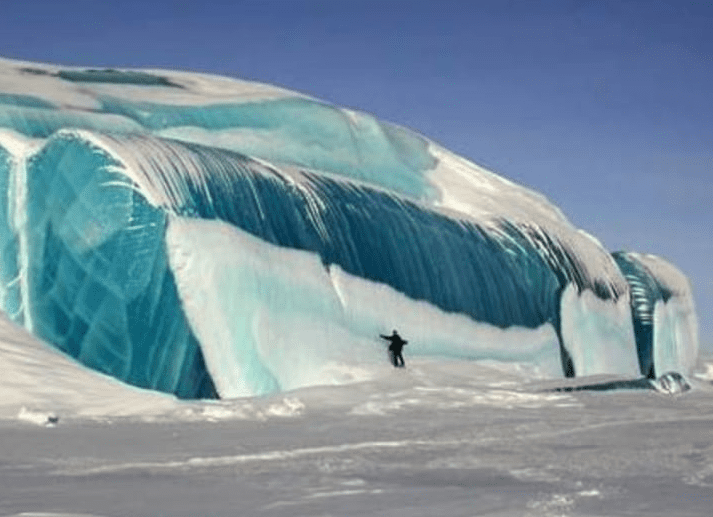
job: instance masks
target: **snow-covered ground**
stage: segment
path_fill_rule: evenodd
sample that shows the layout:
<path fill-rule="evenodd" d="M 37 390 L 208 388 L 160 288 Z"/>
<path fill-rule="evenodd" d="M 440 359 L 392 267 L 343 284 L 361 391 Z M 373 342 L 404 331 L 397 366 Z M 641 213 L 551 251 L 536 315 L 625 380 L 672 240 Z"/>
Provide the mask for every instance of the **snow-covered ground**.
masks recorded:
<path fill-rule="evenodd" d="M 693 390 L 673 396 L 646 390 L 554 392 L 550 389 L 566 381 L 543 381 L 513 366 L 406 358 L 408 369 L 398 371 L 385 364 L 370 372 L 371 380 L 350 385 L 306 388 L 269 397 L 202 402 L 179 401 L 167 395 L 141 391 L 85 369 L 2 318 L 0 334 L 0 515 L 49 516 L 87 515 L 100 516 L 325 516 L 330 515 L 447 516 L 613 516 L 624 515 L 709 516 L 713 507 L 713 362 L 704 360 L 690 380 Z"/>

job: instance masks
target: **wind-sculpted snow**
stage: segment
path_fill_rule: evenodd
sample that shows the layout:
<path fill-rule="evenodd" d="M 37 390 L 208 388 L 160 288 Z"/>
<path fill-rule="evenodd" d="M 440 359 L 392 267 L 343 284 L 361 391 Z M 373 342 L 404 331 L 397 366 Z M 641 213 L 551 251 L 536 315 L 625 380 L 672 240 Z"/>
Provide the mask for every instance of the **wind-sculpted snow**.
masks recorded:
<path fill-rule="evenodd" d="M 661 260 L 626 254 L 610 255 L 595 239 L 576 229 L 543 198 L 447 152 L 419 135 L 361 114 L 264 86 L 188 74 L 30 68 L 0 62 L 0 147 L 0 234 L 2 309 L 41 338 L 89 366 L 130 383 L 187 397 L 238 396 L 364 378 L 363 366 L 386 360 L 376 335 L 397 326 L 409 339 L 408 354 L 531 363 L 544 375 L 622 374 L 633 377 L 688 370 L 696 356 L 697 342 L 693 307 L 686 278 Z"/>

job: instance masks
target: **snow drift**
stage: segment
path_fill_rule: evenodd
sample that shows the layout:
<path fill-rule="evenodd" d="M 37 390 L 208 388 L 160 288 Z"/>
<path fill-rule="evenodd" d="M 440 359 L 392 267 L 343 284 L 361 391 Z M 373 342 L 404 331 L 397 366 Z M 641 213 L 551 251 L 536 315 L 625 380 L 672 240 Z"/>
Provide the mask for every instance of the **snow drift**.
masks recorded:
<path fill-rule="evenodd" d="M 86 365 L 134 385 L 192 398 L 260 394 L 310 385 L 348 382 L 368 375 L 368 365 L 385 361 L 383 345 L 376 341 L 377 334 L 398 327 L 409 340 L 408 354 L 530 363 L 546 376 L 609 374 L 655 377 L 669 371 L 687 372 L 697 357 L 697 327 L 689 284 L 680 272 L 659 258 L 631 253 L 610 254 L 595 239 L 574 227 L 542 197 L 446 151 L 424 137 L 372 117 L 269 86 L 196 74 L 172 72 L 68 69 L 0 60 L 0 306 L 14 321 Z"/>

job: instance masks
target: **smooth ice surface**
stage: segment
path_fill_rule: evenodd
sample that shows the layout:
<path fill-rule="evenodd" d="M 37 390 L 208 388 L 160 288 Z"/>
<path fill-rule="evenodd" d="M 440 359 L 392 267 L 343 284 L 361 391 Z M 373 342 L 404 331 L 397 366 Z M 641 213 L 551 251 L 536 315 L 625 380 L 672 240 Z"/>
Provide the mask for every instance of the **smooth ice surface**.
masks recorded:
<path fill-rule="evenodd" d="M 135 105 L 111 99 L 104 101 L 103 111 L 129 117 L 148 129 L 164 136 L 221 147 L 259 158 L 332 173 L 375 184 L 418 198 L 427 198 L 431 196 L 424 178 L 425 171 L 435 166 L 435 158 L 428 153 L 425 139 L 403 128 L 380 122 L 369 115 L 348 111 L 315 101 L 297 98 L 246 103 L 180 107 L 167 105 L 145 104 Z"/>
<path fill-rule="evenodd" d="M 562 336 L 573 359 L 575 372 L 579 375 L 590 375 L 602 373 L 624 374 L 634 377 L 640 375 L 628 301 L 625 297 L 616 303 L 608 303 L 597 298 L 593 293 L 586 291 L 578 295 L 573 287 L 569 285 L 562 296 Z"/>
<path fill-rule="evenodd" d="M 642 259 L 632 254 L 610 254 L 595 238 L 573 227 L 545 198 L 453 154 L 420 135 L 361 113 L 267 85 L 190 73 L 66 68 L 1 60 L 0 77 L 0 189 L 7 194 L 0 203 L 0 302 L 12 319 L 90 367 L 130 383 L 186 397 L 230 396 L 267 393 L 310 385 L 352 382 L 369 378 L 369 366 L 385 359 L 376 336 L 396 326 L 411 342 L 409 354 L 526 364 L 550 376 L 609 374 L 655 377 L 670 370 L 688 372 L 697 354 L 696 319 L 685 277 L 660 259 Z"/>

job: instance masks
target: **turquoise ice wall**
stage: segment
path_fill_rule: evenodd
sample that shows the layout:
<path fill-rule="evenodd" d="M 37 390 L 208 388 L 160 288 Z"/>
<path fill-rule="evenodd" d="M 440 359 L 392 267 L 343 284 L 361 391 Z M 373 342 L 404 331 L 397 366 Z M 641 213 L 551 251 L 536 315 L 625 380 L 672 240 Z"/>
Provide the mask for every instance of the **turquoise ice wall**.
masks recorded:
<path fill-rule="evenodd" d="M 185 398 L 217 396 L 206 370 L 200 348 L 183 315 L 173 276 L 167 265 L 164 239 L 166 216 L 163 211 L 149 205 L 124 176 L 111 171 L 112 159 L 100 150 L 70 136 L 55 139 L 32 158 L 27 168 L 26 225 L 22 228 L 26 275 L 26 313 L 34 333 L 92 368 L 138 386 L 172 393 Z"/>
<path fill-rule="evenodd" d="M 18 239 L 12 225 L 14 216 L 13 212 L 15 207 L 15 190 L 13 181 L 17 164 L 9 152 L 0 145 L 0 304 L 8 316 L 17 323 L 22 324 L 23 318 L 21 307 L 21 293 L 20 289 L 18 260 L 19 256 Z"/>

